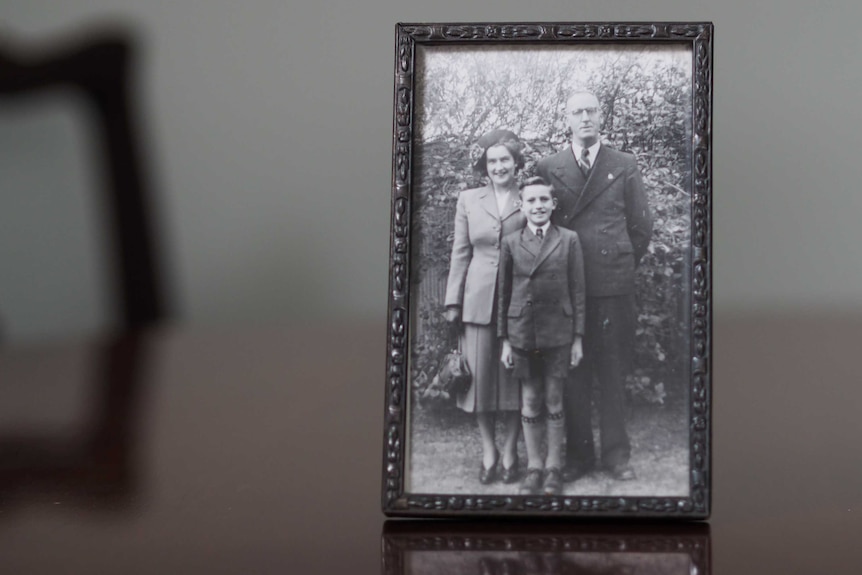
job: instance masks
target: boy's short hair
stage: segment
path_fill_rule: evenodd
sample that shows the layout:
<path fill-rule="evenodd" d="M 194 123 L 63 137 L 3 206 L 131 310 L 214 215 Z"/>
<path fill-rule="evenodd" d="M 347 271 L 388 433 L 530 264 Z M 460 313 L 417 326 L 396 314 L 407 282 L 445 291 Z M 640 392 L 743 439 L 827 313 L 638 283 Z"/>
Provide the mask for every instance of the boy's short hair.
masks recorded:
<path fill-rule="evenodd" d="M 549 188 L 553 198 L 557 198 L 556 191 L 553 186 L 540 176 L 533 176 L 525 179 L 519 186 L 519 197 L 522 197 L 522 193 L 524 188 L 528 186 L 541 185 Z"/>

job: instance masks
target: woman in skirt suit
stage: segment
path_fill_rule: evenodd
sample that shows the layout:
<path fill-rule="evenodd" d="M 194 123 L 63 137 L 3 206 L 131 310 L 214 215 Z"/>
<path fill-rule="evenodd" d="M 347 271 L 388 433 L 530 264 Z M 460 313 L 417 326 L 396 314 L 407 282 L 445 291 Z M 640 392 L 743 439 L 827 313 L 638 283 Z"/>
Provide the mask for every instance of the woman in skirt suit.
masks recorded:
<path fill-rule="evenodd" d="M 518 480 L 517 443 L 520 426 L 519 384 L 500 362 L 500 345 L 496 332 L 496 290 L 501 240 L 505 234 L 524 228 L 525 219 L 519 208 L 517 173 L 524 165 L 521 141 L 512 131 L 497 129 L 484 134 L 472 148 L 471 157 L 475 158 L 474 171 L 488 179 L 487 186 L 461 191 L 457 203 L 452 251 L 445 300 L 447 321 L 460 327 L 461 349 L 473 375 L 471 385 L 467 392 L 457 398 L 457 406 L 467 412 L 476 413 L 483 451 L 478 480 L 487 485 L 499 478 L 508 484 Z M 500 452 L 495 441 L 495 424 L 498 412 L 503 422 L 504 434 Z"/>

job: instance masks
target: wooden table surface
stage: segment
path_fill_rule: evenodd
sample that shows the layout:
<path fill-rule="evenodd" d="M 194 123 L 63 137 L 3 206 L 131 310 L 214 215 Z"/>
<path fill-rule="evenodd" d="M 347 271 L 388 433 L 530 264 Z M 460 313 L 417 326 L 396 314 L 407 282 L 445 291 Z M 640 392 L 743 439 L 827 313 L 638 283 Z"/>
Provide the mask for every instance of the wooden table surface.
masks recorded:
<path fill-rule="evenodd" d="M 123 341 L 84 341 L 0 349 L 0 560 L 7 573 L 380 573 L 384 517 L 380 510 L 385 322 L 368 324 L 253 328 L 194 331 L 165 328 Z M 705 570 L 712 573 L 862 573 L 862 380 L 859 370 L 862 317 L 806 318 L 719 318 L 715 320 L 713 514 L 707 526 L 677 527 L 654 523 L 625 528 L 613 523 L 506 523 L 502 529 L 526 537 L 547 532 L 603 537 L 679 536 L 681 530 L 703 539 L 708 550 Z M 419 530 L 445 538 L 453 523 L 425 521 Z M 487 522 L 456 526 L 462 536 L 495 529 Z M 397 533 L 406 523 L 388 521 L 386 531 Z M 385 571 L 412 570 L 389 563 Z"/>

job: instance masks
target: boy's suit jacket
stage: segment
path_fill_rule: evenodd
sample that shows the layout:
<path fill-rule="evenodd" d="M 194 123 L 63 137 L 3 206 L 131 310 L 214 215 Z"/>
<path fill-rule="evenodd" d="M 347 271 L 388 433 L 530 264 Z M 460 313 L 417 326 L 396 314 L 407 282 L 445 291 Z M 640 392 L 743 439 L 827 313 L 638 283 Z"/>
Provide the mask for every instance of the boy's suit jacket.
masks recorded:
<path fill-rule="evenodd" d="M 583 248 L 587 296 L 614 296 L 634 293 L 635 268 L 646 251 L 652 233 L 652 220 L 637 162 L 633 155 L 615 150 L 602 144 L 586 180 L 570 147 L 539 161 L 536 172 L 554 187 L 559 202 L 551 220 L 556 224 L 577 232 Z"/>
<path fill-rule="evenodd" d="M 572 344 L 575 335 L 584 334 L 585 289 L 582 251 L 578 235 L 570 230 L 551 225 L 541 242 L 528 227 L 503 238 L 499 279 L 499 303 L 498 336 L 508 339 L 512 346 L 524 350 L 544 349 Z"/>
<path fill-rule="evenodd" d="M 456 211 L 453 244 L 445 300 L 445 306 L 461 306 L 461 321 L 488 326 L 492 320 L 500 252 L 500 243 L 503 236 L 524 226 L 526 221 L 519 208 L 518 192 L 511 192 L 502 214 L 498 214 L 495 192 L 491 186 L 466 190 L 459 194 Z"/>

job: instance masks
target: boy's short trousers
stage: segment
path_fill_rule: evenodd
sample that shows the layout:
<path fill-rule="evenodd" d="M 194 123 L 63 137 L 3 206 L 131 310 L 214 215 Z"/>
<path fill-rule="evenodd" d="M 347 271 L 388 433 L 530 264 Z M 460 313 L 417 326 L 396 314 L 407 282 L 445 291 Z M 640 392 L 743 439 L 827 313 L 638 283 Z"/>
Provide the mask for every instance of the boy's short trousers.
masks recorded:
<path fill-rule="evenodd" d="M 571 357 L 571 345 L 528 351 L 513 347 L 513 358 L 514 362 L 513 377 L 523 380 L 547 377 L 564 378 L 568 376 Z"/>

